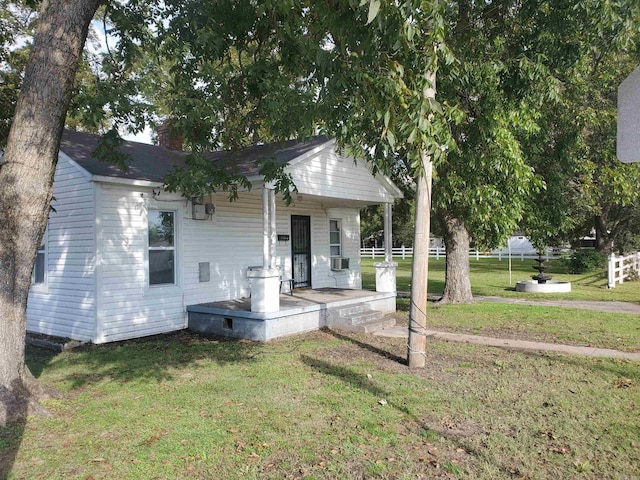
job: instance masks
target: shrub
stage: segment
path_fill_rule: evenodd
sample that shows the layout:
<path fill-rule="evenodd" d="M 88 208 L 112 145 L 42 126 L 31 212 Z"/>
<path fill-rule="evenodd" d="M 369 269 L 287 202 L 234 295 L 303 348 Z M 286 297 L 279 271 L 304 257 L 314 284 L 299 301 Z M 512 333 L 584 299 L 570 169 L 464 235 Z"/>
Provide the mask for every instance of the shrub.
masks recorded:
<path fill-rule="evenodd" d="M 566 260 L 565 260 L 568 272 L 572 274 L 576 274 L 587 273 L 602 268 L 606 265 L 606 259 L 600 252 L 590 249 L 575 250 L 572 255 Z"/>

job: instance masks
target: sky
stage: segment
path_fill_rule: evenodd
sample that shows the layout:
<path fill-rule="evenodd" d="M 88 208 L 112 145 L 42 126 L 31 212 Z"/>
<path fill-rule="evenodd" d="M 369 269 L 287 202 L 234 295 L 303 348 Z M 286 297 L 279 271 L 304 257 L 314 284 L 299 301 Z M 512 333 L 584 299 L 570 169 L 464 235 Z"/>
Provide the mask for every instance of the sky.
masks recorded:
<path fill-rule="evenodd" d="M 93 53 L 102 53 L 107 52 L 108 46 L 113 48 L 118 41 L 118 37 L 111 34 L 106 35 L 102 20 L 93 20 L 89 36 L 86 43 L 86 48 Z M 152 144 L 151 137 L 152 133 L 152 129 L 146 126 L 143 132 L 133 134 L 127 131 L 126 128 L 122 128 L 118 131 L 123 139 L 148 144 Z M 109 44 L 107 47 L 107 40 L 108 39 Z"/>

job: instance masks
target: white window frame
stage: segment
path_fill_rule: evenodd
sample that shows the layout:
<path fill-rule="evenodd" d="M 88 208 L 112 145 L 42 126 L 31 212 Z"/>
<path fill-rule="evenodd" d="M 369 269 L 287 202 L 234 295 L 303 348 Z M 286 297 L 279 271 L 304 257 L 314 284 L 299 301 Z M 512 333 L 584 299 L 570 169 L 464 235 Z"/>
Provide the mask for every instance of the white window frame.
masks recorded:
<path fill-rule="evenodd" d="M 342 223 L 341 219 L 330 218 L 329 221 L 329 250 L 330 258 L 343 257 L 343 248 L 342 227 Z M 332 233 L 336 233 L 336 230 L 332 230 L 332 222 L 336 222 L 337 226 L 337 232 L 339 236 L 339 243 L 332 243 Z M 333 254 L 332 251 L 333 247 L 338 247 L 339 251 L 337 255 Z"/>
<path fill-rule="evenodd" d="M 31 282 L 31 288 L 33 291 L 46 292 L 48 283 L 48 262 L 49 258 L 48 249 L 48 227 L 44 234 L 42 239 L 41 244 L 38 248 L 37 255 L 42 254 L 44 258 L 43 265 L 43 281 L 36 283 L 36 278 L 37 256 L 33 268 Z"/>
<path fill-rule="evenodd" d="M 166 208 L 160 204 L 149 208 L 147 212 L 146 247 L 146 283 L 145 288 L 150 290 L 175 287 L 179 285 L 179 264 L 178 246 L 180 242 L 178 222 L 180 217 L 179 212 L 174 208 Z M 149 213 L 153 211 L 158 212 L 168 212 L 173 214 L 173 245 L 170 247 L 151 247 L 149 243 Z M 151 284 L 150 263 L 150 251 L 173 251 L 173 256 L 174 266 L 173 270 L 174 276 L 173 283 Z"/>

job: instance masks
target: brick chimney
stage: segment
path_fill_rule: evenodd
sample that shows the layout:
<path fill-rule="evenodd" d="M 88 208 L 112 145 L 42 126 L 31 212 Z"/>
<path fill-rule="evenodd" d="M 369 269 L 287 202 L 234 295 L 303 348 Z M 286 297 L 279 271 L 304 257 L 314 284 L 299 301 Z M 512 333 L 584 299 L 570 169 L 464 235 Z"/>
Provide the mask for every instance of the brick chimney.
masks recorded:
<path fill-rule="evenodd" d="M 159 144 L 162 147 L 172 150 L 181 151 L 183 147 L 183 137 L 175 132 L 171 124 L 171 120 L 167 119 L 158 127 L 157 132 Z"/>

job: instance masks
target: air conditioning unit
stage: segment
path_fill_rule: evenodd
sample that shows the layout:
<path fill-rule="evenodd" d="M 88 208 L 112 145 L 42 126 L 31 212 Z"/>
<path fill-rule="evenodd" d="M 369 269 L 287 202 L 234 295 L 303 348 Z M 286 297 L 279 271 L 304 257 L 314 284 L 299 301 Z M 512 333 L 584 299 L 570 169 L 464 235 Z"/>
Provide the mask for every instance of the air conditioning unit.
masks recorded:
<path fill-rule="evenodd" d="M 331 270 L 334 271 L 341 271 L 349 269 L 349 258 L 337 257 L 332 257 L 331 260 Z"/>

